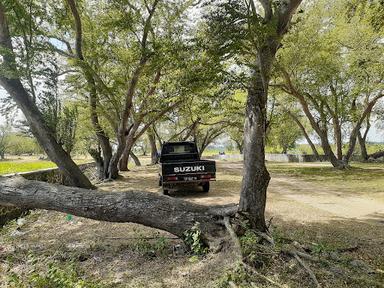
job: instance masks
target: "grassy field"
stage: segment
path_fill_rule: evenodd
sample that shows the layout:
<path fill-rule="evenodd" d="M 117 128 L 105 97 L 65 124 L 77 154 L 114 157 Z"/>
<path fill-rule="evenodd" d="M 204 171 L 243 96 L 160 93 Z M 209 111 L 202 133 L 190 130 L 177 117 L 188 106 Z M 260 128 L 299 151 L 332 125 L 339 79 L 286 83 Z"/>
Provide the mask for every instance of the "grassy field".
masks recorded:
<path fill-rule="evenodd" d="M 57 167 L 55 164 L 50 161 L 36 160 L 32 161 L 0 161 L 0 175 L 15 173 L 32 171 L 42 169 L 52 168 Z"/>
<path fill-rule="evenodd" d="M 47 160 L 39 160 L 37 156 L 27 156 L 19 157 L 13 156 L 15 157 L 9 157 L 8 159 L 0 161 L 0 175 L 25 172 L 33 171 L 43 169 L 53 168 L 57 167 L 55 163 Z M 78 164 L 89 163 L 92 159 L 85 157 L 77 157 L 73 160 Z"/>
<path fill-rule="evenodd" d="M 343 171 L 333 168 L 328 162 L 320 163 L 277 163 L 269 162 L 267 165 L 270 172 L 274 174 L 281 174 L 307 181 L 320 185 L 326 184 L 328 186 L 335 188 L 339 188 L 348 189 L 352 191 L 359 192 L 363 190 L 371 192 L 383 191 L 384 183 L 384 163 L 351 163 L 351 168 Z"/>
<path fill-rule="evenodd" d="M 225 152 L 226 156 L 227 155 L 239 154 L 239 150 L 235 150 L 219 149 L 206 149 L 203 153 L 202 157 L 206 156 L 210 156 L 219 155 L 220 152 Z"/>
<path fill-rule="evenodd" d="M 289 155 L 290 154 L 313 154 L 312 150 L 308 144 L 298 144 L 293 148 L 288 150 Z M 378 151 L 383 150 L 384 150 L 384 144 L 370 144 L 368 143 L 366 147 L 367 149 L 368 154 L 371 154 Z M 281 153 L 282 149 L 283 148 L 277 147 L 273 147 L 267 146 L 266 149 L 266 153 Z M 324 154 L 320 144 L 315 144 L 316 148 L 319 154 L 323 155 Z M 343 152 L 346 153 L 348 148 L 347 146 L 343 148 Z M 334 152 L 336 147 L 333 145 L 331 145 Z M 357 152 L 359 148 L 357 146 Z"/>

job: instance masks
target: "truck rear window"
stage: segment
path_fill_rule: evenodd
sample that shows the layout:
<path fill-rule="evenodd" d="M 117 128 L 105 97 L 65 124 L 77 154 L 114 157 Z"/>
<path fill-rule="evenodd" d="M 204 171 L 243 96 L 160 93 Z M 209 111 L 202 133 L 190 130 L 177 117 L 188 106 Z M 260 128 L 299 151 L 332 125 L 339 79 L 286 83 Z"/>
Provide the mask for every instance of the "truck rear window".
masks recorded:
<path fill-rule="evenodd" d="M 163 148 L 163 154 L 181 154 L 192 153 L 196 153 L 195 148 L 193 145 L 185 144 L 181 145 L 168 145 Z"/>

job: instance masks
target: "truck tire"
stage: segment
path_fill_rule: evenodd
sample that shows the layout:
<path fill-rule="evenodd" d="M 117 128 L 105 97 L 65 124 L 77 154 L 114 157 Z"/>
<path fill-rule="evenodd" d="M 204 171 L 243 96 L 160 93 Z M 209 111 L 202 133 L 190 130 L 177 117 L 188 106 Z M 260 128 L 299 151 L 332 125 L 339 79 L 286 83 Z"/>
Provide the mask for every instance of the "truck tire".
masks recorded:
<path fill-rule="evenodd" d="M 203 187 L 203 192 L 207 193 L 208 191 L 209 193 L 210 186 L 210 182 L 205 182 L 204 184 L 203 182 L 202 189 Z"/>
<path fill-rule="evenodd" d="M 163 187 L 162 194 L 165 195 L 169 195 L 169 190 L 168 189 L 164 189 Z"/>

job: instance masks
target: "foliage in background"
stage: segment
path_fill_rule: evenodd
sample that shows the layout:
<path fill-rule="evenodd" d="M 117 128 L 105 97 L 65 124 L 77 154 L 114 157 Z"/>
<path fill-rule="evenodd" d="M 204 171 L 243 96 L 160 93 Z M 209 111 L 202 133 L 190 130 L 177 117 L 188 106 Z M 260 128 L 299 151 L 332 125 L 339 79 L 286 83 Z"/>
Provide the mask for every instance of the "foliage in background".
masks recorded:
<path fill-rule="evenodd" d="M 308 3 L 305 12 L 299 16 L 296 23 L 283 41 L 283 47 L 280 51 L 278 57 L 277 73 L 281 77 L 276 82 L 275 87 L 280 87 L 282 93 L 287 95 L 284 99 L 280 99 L 281 105 L 287 106 L 287 103 L 297 103 L 287 108 L 299 109 L 304 116 L 308 118 L 313 130 L 321 140 L 324 153 L 328 156 L 335 167 L 343 167 L 349 160 L 355 147 L 356 138 L 360 132 L 368 131 L 375 112 L 375 103 L 384 97 L 383 90 L 384 69 L 383 62 L 384 48 L 382 44 L 382 32 L 371 25 L 372 14 L 374 10 L 372 5 L 352 5 L 351 1 L 339 0 L 331 3 L 327 1 L 322 1 L 315 3 Z M 343 147 L 346 143 L 350 147 L 349 151 L 345 153 Z M 336 144 L 336 150 L 331 146 L 332 142 Z"/>
<path fill-rule="evenodd" d="M 33 137 L 27 136 L 23 134 L 13 132 L 9 134 L 8 139 L 8 148 L 6 153 L 10 155 L 34 155 L 41 154 L 42 150 L 37 143 L 37 142 Z"/>
<path fill-rule="evenodd" d="M 10 127 L 4 125 L 0 125 L 0 160 L 3 160 L 5 157 L 5 153 L 7 153 L 10 146 L 9 140 L 10 132 Z"/>

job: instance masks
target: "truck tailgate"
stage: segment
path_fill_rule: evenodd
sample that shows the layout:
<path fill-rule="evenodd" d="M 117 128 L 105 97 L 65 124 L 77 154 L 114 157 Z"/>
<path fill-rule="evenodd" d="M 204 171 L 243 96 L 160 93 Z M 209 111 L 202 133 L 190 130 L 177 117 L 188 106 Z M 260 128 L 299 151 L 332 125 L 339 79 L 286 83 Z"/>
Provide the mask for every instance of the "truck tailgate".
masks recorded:
<path fill-rule="evenodd" d="M 166 163 L 162 163 L 161 167 L 163 176 L 169 176 L 176 175 L 174 176 L 182 175 L 205 174 L 212 174 L 212 176 L 215 176 L 216 170 L 215 161 L 205 160 L 200 160 L 198 161 L 180 162 Z"/>

